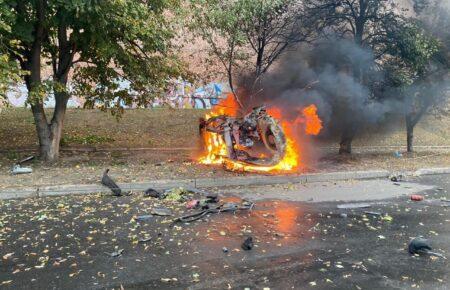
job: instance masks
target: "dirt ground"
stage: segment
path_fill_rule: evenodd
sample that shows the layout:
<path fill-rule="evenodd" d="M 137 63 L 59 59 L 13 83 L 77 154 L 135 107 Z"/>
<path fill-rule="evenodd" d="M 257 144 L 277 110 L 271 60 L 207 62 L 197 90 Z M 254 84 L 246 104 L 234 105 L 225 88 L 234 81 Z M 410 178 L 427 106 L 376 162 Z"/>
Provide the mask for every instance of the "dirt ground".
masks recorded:
<path fill-rule="evenodd" d="M 19 150 L 36 148 L 36 137 L 31 113 L 25 109 L 7 109 L 0 112 L 0 188 L 8 188 L 21 186 L 90 183 L 97 183 L 104 168 L 110 168 L 113 176 L 120 182 L 135 182 L 159 179 L 247 175 L 251 173 L 228 172 L 220 166 L 208 166 L 197 164 L 196 159 L 198 144 L 198 118 L 204 115 L 205 110 L 175 110 L 171 109 L 137 110 L 127 110 L 119 121 L 109 114 L 96 110 L 70 109 L 67 115 L 62 146 L 63 150 L 61 160 L 51 166 L 35 160 L 30 164 L 33 169 L 33 174 L 13 176 L 8 172 L 14 162 L 34 152 Z M 316 140 L 317 151 L 315 161 L 302 170 L 310 172 L 324 172 L 350 170 L 386 169 L 393 171 L 413 170 L 418 168 L 450 166 L 450 118 L 438 120 L 430 118 L 421 122 L 416 131 L 416 140 L 417 152 L 413 154 L 403 154 L 401 158 L 394 155 L 396 151 L 404 152 L 404 133 L 400 123 L 388 133 L 373 132 L 358 137 L 354 144 L 354 154 L 350 156 L 338 156 L 335 141 Z M 81 152 L 74 149 L 88 149 L 93 152 Z"/>
<path fill-rule="evenodd" d="M 208 111 L 197 109 L 138 109 L 126 110 L 121 119 L 117 119 L 109 113 L 98 110 L 68 109 L 66 117 L 62 143 L 63 147 L 71 147 L 76 146 L 109 148 L 124 147 L 131 148 L 154 147 L 158 148 L 191 147 L 196 146 L 198 133 L 198 118 L 203 116 Z M 32 148 L 37 146 L 37 139 L 32 115 L 29 109 L 21 108 L 8 108 L 0 111 L 0 151 L 10 150 L 14 151 L 19 148 Z M 439 119 L 430 117 L 423 120 L 418 124 L 415 133 L 415 145 L 427 145 L 450 146 L 450 116 Z M 398 124 L 391 124 L 390 130 L 386 133 L 386 126 L 368 131 L 364 134 L 358 134 L 353 146 L 404 146 L 406 138 L 403 124 Z M 337 146 L 337 140 L 319 140 L 322 146 Z M 396 150 L 403 150 L 400 147 Z"/>

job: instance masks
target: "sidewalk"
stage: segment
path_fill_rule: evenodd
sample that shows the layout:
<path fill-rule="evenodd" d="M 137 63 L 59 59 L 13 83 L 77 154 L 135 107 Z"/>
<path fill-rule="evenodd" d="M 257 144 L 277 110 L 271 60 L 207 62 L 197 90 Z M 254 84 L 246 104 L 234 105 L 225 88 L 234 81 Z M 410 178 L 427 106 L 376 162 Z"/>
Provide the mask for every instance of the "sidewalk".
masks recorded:
<path fill-rule="evenodd" d="M 320 182 L 344 180 L 354 180 L 384 178 L 390 177 L 391 173 L 386 170 L 373 170 L 371 171 L 347 171 L 296 175 L 282 176 L 252 176 L 230 177 L 208 178 L 174 179 L 153 180 L 146 182 L 124 183 L 119 183 L 119 186 L 125 191 L 143 191 L 149 188 L 160 189 L 166 189 L 174 187 L 199 188 L 234 186 L 265 185 L 292 183 L 303 183 Z M 72 184 L 70 185 L 40 186 L 9 188 L 0 190 L 0 199 L 39 197 L 67 195 L 74 194 L 108 193 L 109 189 L 99 184 Z M 402 172 L 407 176 L 416 176 L 438 174 L 446 174 L 450 173 L 450 167 L 445 167 L 441 168 L 425 168 L 414 171 Z"/>

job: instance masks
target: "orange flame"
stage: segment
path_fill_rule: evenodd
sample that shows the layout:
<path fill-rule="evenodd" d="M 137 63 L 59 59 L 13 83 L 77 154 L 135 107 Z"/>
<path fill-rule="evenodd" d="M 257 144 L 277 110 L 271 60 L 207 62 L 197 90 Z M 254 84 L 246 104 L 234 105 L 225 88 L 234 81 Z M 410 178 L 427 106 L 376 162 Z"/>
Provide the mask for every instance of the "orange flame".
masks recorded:
<path fill-rule="evenodd" d="M 294 121 L 285 119 L 281 109 L 277 107 L 272 107 L 267 110 L 268 114 L 279 122 L 284 132 L 286 139 L 286 147 L 284 156 L 276 165 L 270 166 L 258 166 L 246 164 L 241 162 L 225 158 L 227 154 L 227 147 L 221 135 L 211 132 L 205 132 L 204 137 L 204 141 L 206 150 L 203 156 L 199 158 L 199 162 L 205 164 L 224 164 L 228 169 L 238 171 L 263 172 L 292 172 L 302 168 L 301 155 L 301 148 L 295 137 L 294 128 L 297 128 L 299 124 L 303 124 L 305 134 L 310 135 L 318 135 L 322 128 L 322 122 L 317 114 L 317 107 L 313 104 L 300 110 L 298 110 L 300 114 Z M 207 119 L 211 117 L 221 115 L 236 116 L 238 109 L 237 103 L 233 95 L 231 93 L 217 105 L 216 105 L 210 114 L 206 114 L 205 118 Z"/>

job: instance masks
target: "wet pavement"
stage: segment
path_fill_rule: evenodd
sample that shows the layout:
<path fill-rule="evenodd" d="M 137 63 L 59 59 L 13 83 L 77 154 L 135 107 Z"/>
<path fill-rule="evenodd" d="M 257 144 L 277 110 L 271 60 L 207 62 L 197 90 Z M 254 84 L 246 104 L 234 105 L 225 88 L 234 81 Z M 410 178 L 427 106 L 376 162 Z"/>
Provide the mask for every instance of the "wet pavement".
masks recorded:
<path fill-rule="evenodd" d="M 429 256 L 411 256 L 406 249 L 410 238 L 421 235 L 430 239 L 434 251 L 450 257 L 450 225 L 449 202 L 440 201 L 443 197 L 450 200 L 450 175 L 442 175 L 416 178 L 396 185 L 389 181 L 359 181 L 250 188 L 231 188 L 221 191 L 221 199 L 239 202 L 242 197 L 252 198 L 256 203 L 252 211 L 213 214 L 197 222 L 171 224 L 171 217 L 150 217 L 148 221 L 136 222 L 133 217 L 149 214 L 154 206 L 167 206 L 177 216 L 195 210 L 186 210 L 183 203 L 157 200 L 143 197 L 141 193 L 119 198 L 97 195 L 0 201 L 0 288 L 11 289 L 242 289 L 301 289 L 305 288 L 318 289 L 450 289 L 450 260 Z M 359 203 L 363 200 L 371 204 L 371 208 L 338 209 L 337 205 L 354 201 Z M 252 236 L 255 246 L 251 251 L 244 251 L 240 246 L 248 236 Z M 414 192 L 425 196 L 425 201 L 413 202 L 408 198 Z M 109 254 L 123 250 L 122 254 L 115 258 Z M 332 201 L 336 195 L 342 201 Z"/>

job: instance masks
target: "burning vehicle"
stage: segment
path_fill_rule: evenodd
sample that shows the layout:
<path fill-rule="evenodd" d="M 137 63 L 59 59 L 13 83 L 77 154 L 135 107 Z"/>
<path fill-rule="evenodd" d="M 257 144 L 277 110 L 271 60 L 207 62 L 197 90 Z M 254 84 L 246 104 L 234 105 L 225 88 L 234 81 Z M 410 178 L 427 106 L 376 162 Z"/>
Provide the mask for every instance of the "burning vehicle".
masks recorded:
<path fill-rule="evenodd" d="M 200 134 L 205 136 L 206 132 L 218 134 L 225 144 L 225 158 L 238 162 L 243 162 L 254 165 L 265 166 L 274 166 L 284 157 L 286 149 L 286 139 L 281 127 L 275 119 L 268 114 L 264 106 L 254 107 L 253 110 L 242 118 L 224 115 L 220 115 L 200 120 Z M 258 153 L 258 156 L 253 155 L 250 153 Z"/>
<path fill-rule="evenodd" d="M 299 142 L 295 135 L 300 126 L 308 135 L 317 135 L 322 128 L 321 121 L 317 115 L 317 108 L 313 105 L 307 107 L 300 110 L 298 117 L 293 120 L 286 120 L 278 107 L 269 107 L 261 106 L 255 107 L 248 113 L 242 116 L 238 116 L 238 107 L 232 96 L 229 96 L 216 106 L 211 113 L 200 119 L 199 129 L 204 144 L 205 154 L 198 160 L 204 164 L 223 164 L 227 169 L 232 170 L 259 172 L 288 171 L 296 171 L 302 164 Z"/>

